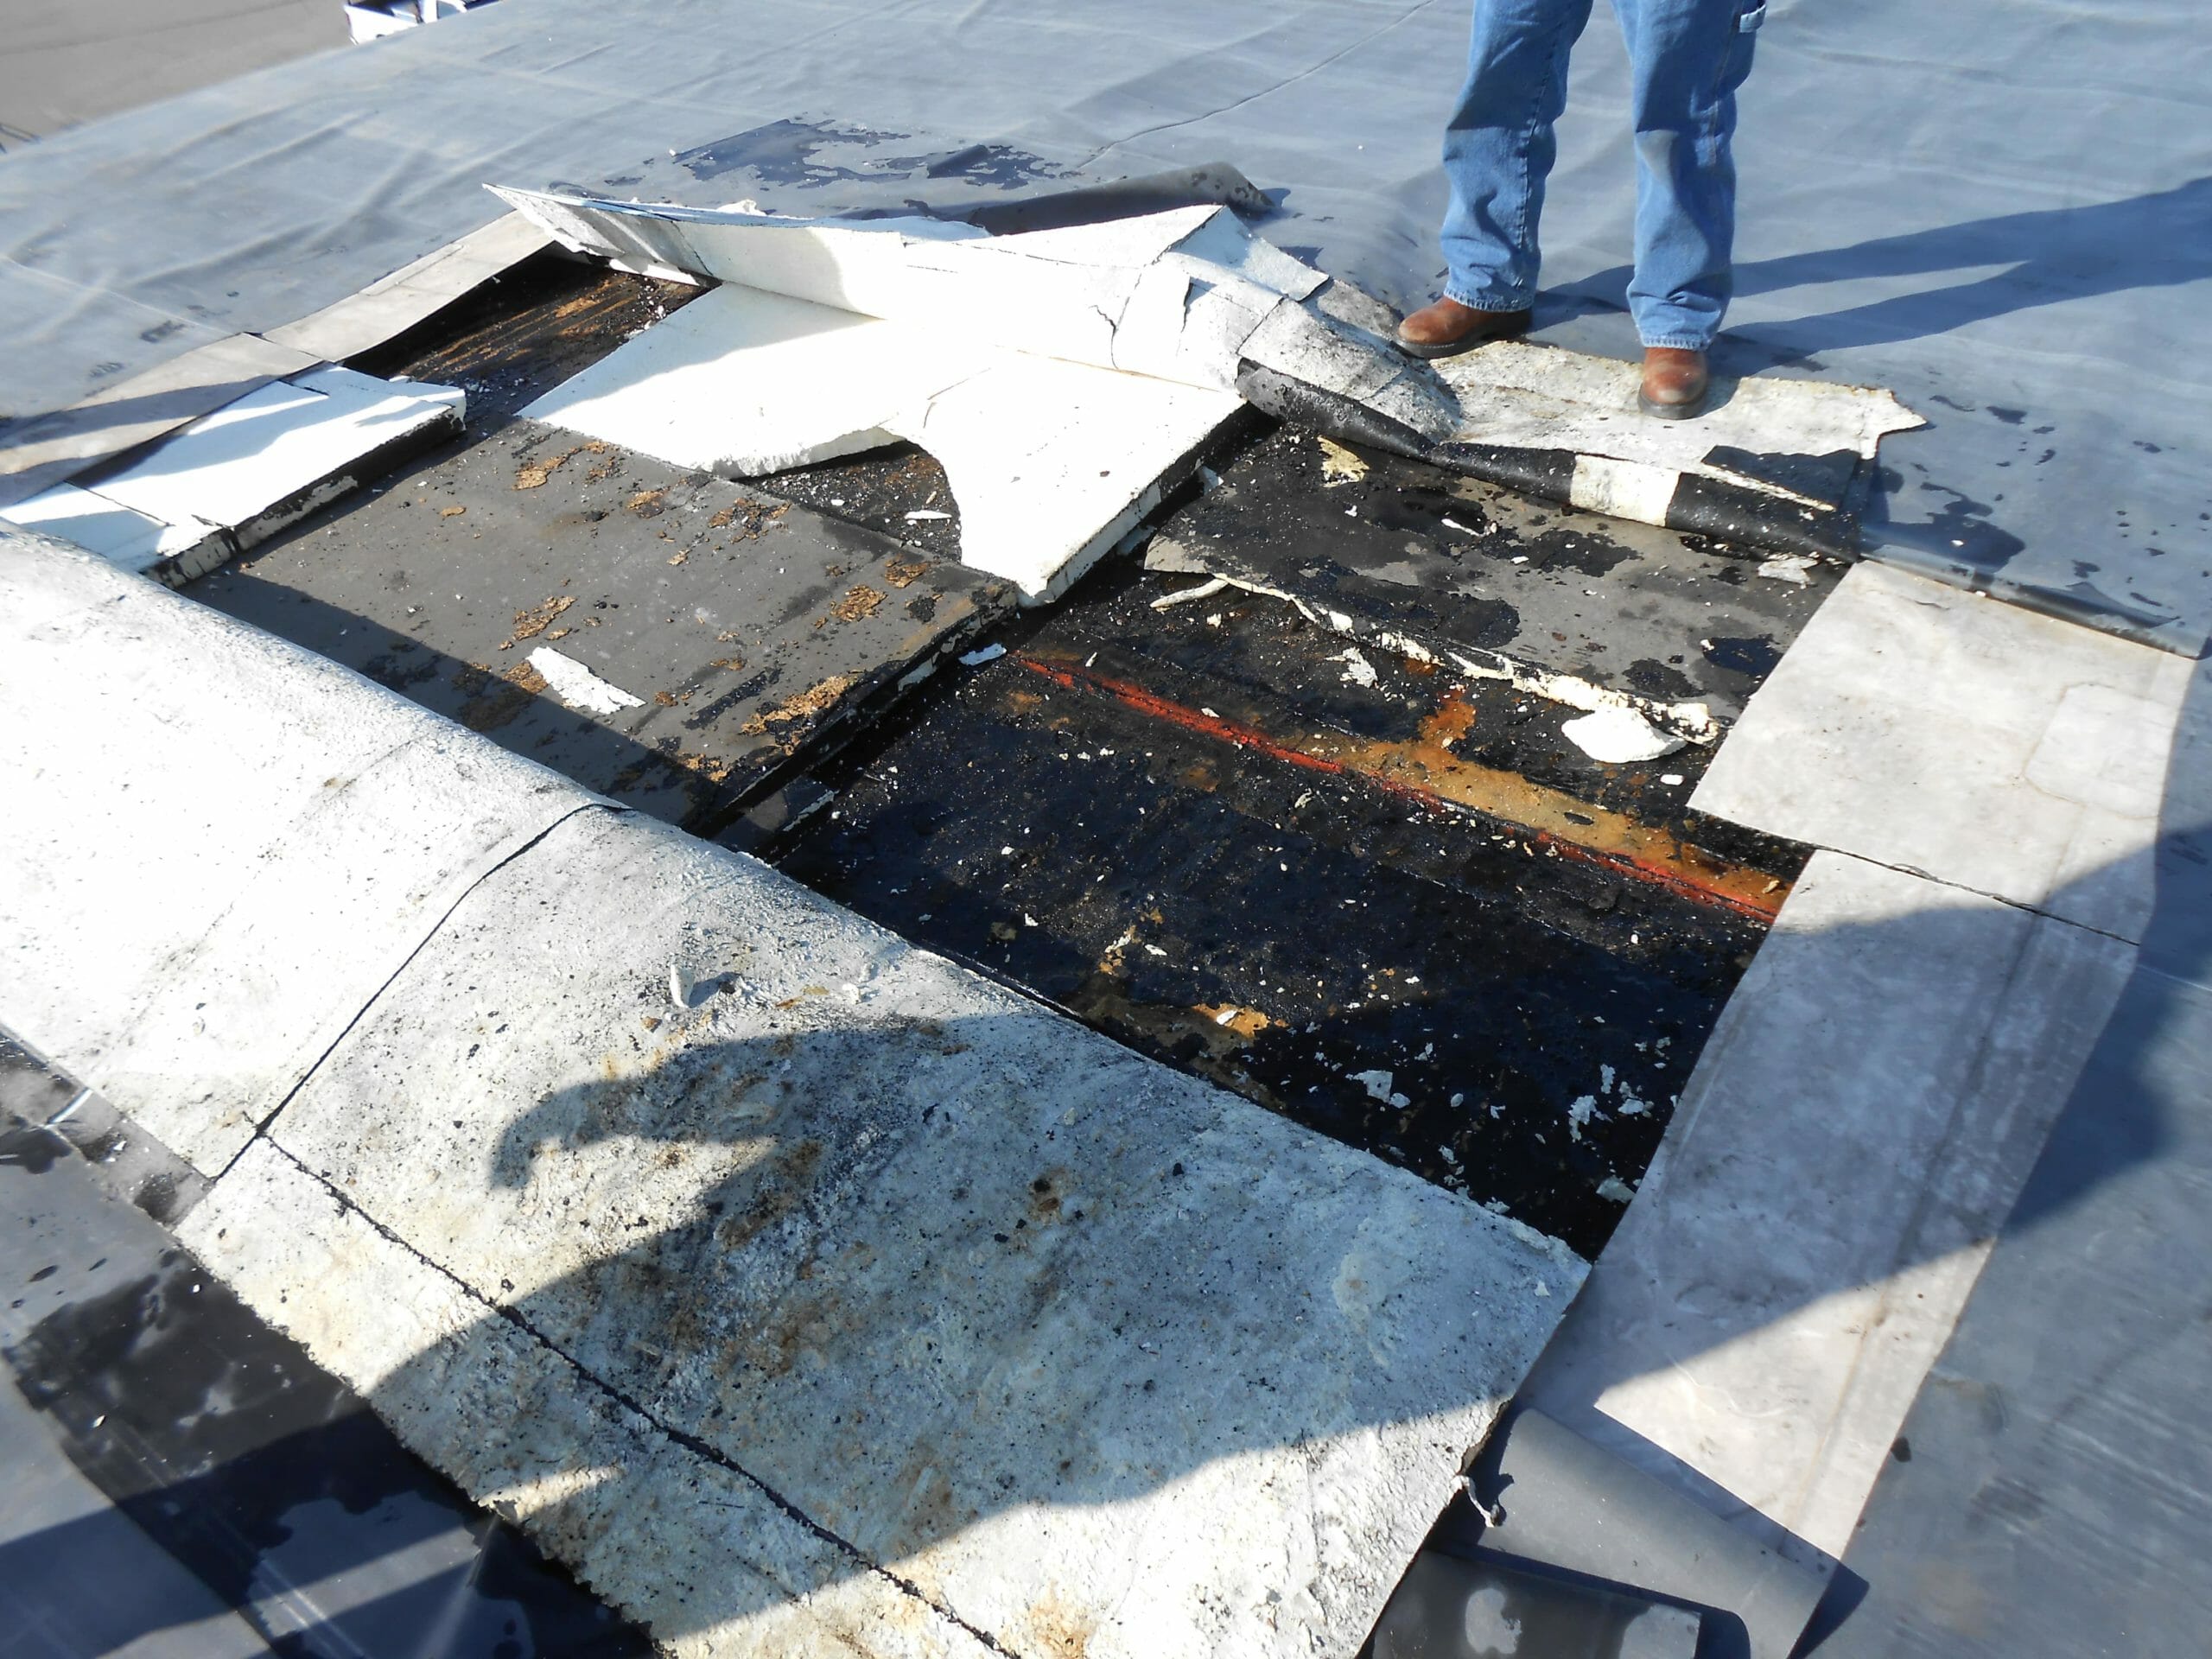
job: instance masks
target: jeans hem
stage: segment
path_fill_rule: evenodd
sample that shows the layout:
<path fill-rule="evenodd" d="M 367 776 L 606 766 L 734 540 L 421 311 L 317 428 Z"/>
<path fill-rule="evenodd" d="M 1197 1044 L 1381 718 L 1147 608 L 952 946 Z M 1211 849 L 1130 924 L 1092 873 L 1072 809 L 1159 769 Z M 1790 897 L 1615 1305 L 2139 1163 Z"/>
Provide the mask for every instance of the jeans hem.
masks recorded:
<path fill-rule="evenodd" d="M 1511 312 L 1530 308 L 1532 296 L 1494 293 L 1478 296 L 1456 284 L 1447 283 L 1444 289 L 1444 296 L 1461 304 L 1479 310 L 1496 312 Z"/>
<path fill-rule="evenodd" d="M 1641 344 L 1646 349 L 1675 349 L 1706 352 L 1711 349 L 1712 336 L 1663 334 L 1657 337 L 1641 337 Z"/>

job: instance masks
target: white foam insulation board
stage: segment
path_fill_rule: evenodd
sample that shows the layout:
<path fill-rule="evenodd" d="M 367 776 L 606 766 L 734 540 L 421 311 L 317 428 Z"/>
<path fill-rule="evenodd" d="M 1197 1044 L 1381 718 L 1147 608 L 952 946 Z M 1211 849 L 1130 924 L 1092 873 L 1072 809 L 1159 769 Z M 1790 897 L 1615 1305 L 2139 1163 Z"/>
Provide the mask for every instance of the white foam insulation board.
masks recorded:
<path fill-rule="evenodd" d="M 126 569 L 175 584 L 191 580 L 389 469 L 402 456 L 460 429 L 466 398 L 457 388 L 391 383 L 327 365 L 265 385 L 184 424 L 112 470 L 96 470 L 0 509 L 0 519 L 75 542 Z"/>
<path fill-rule="evenodd" d="M 1448 437 L 1454 423 L 1452 400 L 1431 372 L 1333 315 L 1321 301 L 1330 279 L 1254 235 L 1230 209 L 1202 205 L 1081 226 L 993 237 L 966 224 L 918 219 L 826 220 L 785 219 L 734 210 L 702 210 L 499 188 L 494 193 L 571 246 L 635 270 L 748 285 L 865 315 L 912 321 L 954 337 L 1230 392 L 1248 364 L 1357 402 L 1435 441 Z"/>
<path fill-rule="evenodd" d="M 215 340 L 63 409 L 13 423 L 0 432 L 0 509 L 30 498 L 86 469 L 162 436 L 271 382 L 317 367 L 318 355 L 292 346 L 242 333 Z"/>
<path fill-rule="evenodd" d="M 1084 226 L 991 238 L 971 226 L 921 219 L 808 221 L 501 191 L 500 195 L 571 245 L 634 270 L 725 283 L 524 412 L 679 463 L 753 475 L 906 436 L 931 449 L 947 467 L 962 512 L 963 561 L 1015 582 L 1032 603 L 1053 596 L 1157 503 L 1163 478 L 1238 407 L 1237 377 L 1249 359 L 1386 410 L 1436 436 L 1448 429 L 1448 410 L 1427 374 L 1314 301 L 1329 279 L 1258 238 L 1227 209 L 1199 206 Z"/>
<path fill-rule="evenodd" d="M 718 288 L 650 327 L 524 411 L 531 416 L 677 465 L 740 477 L 755 476 L 908 438 L 930 450 L 945 467 L 960 512 L 963 563 L 1014 582 L 1029 603 L 1054 598 L 1159 501 L 1161 481 L 1240 406 L 1235 394 L 1004 349 L 909 322 L 879 319 L 732 283 Z"/>

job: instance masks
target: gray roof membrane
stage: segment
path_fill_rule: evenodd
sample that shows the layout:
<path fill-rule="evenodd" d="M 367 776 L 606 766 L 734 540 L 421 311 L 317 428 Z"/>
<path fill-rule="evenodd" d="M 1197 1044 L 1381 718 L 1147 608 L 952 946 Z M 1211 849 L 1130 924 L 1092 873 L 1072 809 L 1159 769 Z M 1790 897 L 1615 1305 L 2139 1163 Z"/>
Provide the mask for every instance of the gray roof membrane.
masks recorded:
<path fill-rule="evenodd" d="M 1073 14 L 982 13 L 931 0 L 890 15 L 855 4 L 664 3 L 647 29 L 613 31 L 588 0 L 534 0 L 267 71 L 67 133 L 0 159 L 0 321 L 12 344 L 0 413 L 34 415 L 230 329 L 269 329 L 338 298 L 493 217 L 481 182 L 582 186 L 710 206 L 739 199 L 810 213 L 921 201 L 957 209 L 1086 181 L 1226 157 L 1278 200 L 1270 238 L 1402 307 L 1434 290 L 1443 186 L 1434 159 L 1465 36 L 1461 6 L 1122 1 Z M 1972 0 L 1936 10 L 1890 0 L 1835 10 L 1774 0 L 1743 103 L 1738 297 L 1721 366 L 1889 385 L 1933 423 L 1893 451 L 1894 478 L 1871 536 L 1889 556 L 2195 652 L 2212 619 L 2212 492 L 2196 465 L 2205 400 L 2195 367 L 2212 345 L 2212 46 L 2191 6 L 2139 7 L 2124 18 Z M 1589 350 L 1632 351 L 1624 299 L 1633 192 L 1621 44 L 1601 23 L 1579 46 L 1548 204 L 1540 336 Z"/>

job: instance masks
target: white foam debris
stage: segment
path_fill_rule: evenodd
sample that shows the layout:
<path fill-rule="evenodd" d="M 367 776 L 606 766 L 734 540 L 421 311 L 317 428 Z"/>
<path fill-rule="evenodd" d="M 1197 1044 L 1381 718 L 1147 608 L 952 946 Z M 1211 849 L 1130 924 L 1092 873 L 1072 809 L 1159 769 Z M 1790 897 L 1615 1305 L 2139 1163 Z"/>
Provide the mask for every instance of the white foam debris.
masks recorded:
<path fill-rule="evenodd" d="M 1636 1190 L 1617 1176 L 1610 1175 L 1596 1187 L 1596 1195 L 1601 1198 L 1624 1205 L 1630 1203 L 1636 1195 Z"/>
<path fill-rule="evenodd" d="M 1394 1091 L 1394 1075 L 1390 1071 L 1376 1069 L 1350 1074 L 1351 1080 L 1362 1084 L 1370 1097 L 1396 1108 L 1402 1108 L 1409 1103 L 1408 1096 Z"/>
<path fill-rule="evenodd" d="M 1686 780 L 1683 774 L 1674 772 L 1662 774 L 1660 780 L 1662 785 L 1669 787 L 1681 787 Z"/>
<path fill-rule="evenodd" d="M 1755 574 L 1758 576 L 1802 587 L 1809 585 L 1809 574 L 1818 562 L 1810 556 L 1777 555 L 1764 559 L 1757 568 Z"/>
<path fill-rule="evenodd" d="M 1151 607 L 1156 610 L 1164 610 L 1185 603 L 1210 597 L 1223 591 L 1231 586 L 1224 578 L 1214 577 L 1196 586 L 1162 594 L 1149 601 Z M 1209 617 L 1209 622 L 1218 626 L 1218 615 Z"/>
<path fill-rule="evenodd" d="M 1679 750 L 1685 745 L 1681 737 L 1662 732 L 1637 711 L 1611 706 L 1564 722 L 1561 733 L 1592 758 L 1605 764 L 1620 764 L 1654 760 Z"/>
<path fill-rule="evenodd" d="M 598 676 L 582 663 L 550 647 L 541 646 L 531 652 L 528 662 L 566 706 L 590 713 L 610 716 L 625 709 L 642 706 L 644 701 Z"/>
<path fill-rule="evenodd" d="M 1344 664 L 1344 682 L 1370 689 L 1377 684 L 1377 672 L 1370 661 L 1356 648 L 1347 648 L 1344 652 L 1329 659 Z"/>
<path fill-rule="evenodd" d="M 1582 1128 L 1594 1117 L 1604 1116 L 1594 1096 L 1584 1096 L 1571 1103 L 1567 1111 L 1571 1136 L 1576 1141 L 1582 1141 Z"/>
<path fill-rule="evenodd" d="M 982 665 L 1004 655 L 1006 649 L 1002 644 L 993 643 L 963 654 L 958 659 L 963 665 L 972 667 Z"/>

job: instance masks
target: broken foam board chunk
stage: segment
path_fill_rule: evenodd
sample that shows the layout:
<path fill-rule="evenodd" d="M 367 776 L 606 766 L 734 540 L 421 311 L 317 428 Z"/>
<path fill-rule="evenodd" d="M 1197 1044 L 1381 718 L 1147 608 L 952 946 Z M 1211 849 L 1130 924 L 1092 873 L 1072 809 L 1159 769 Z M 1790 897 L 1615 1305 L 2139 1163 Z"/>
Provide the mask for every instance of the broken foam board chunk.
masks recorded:
<path fill-rule="evenodd" d="M 1235 385 L 1244 338 L 1287 304 L 1297 314 L 1276 321 L 1284 343 L 1269 360 L 1281 361 L 1301 327 L 1318 353 L 1337 336 L 1337 325 L 1304 302 L 1325 283 L 1320 273 L 1256 239 L 1227 208 L 1186 207 L 1100 224 L 990 237 L 969 226 L 928 219 L 816 220 L 614 201 L 496 188 L 494 193 L 574 246 L 643 269 L 639 260 L 677 265 L 689 273 L 969 337 L 973 341 L 1110 368 L 1123 367 L 1223 391 Z M 1171 341 L 1149 302 L 1136 314 L 1146 321 L 1136 340 L 1122 340 L 1121 324 L 1147 273 L 1165 264 L 1187 278 L 1188 322 Z M 1409 371 L 1402 357 L 1364 340 L 1354 347 L 1379 359 L 1378 380 Z"/>
<path fill-rule="evenodd" d="M 1004 361 L 938 394 L 915 415 L 893 419 L 892 429 L 925 447 L 944 464 L 960 512 L 962 563 L 1014 582 L 1031 603 L 1057 597 L 1160 501 L 1165 480 L 1240 406 L 1236 397 L 1043 358 L 1008 353 Z"/>
<path fill-rule="evenodd" d="M 680 466 L 742 477 L 760 475 L 907 438 L 929 448 L 945 467 L 961 512 L 963 563 L 1014 582 L 1030 603 L 1053 598 L 1160 500 L 1161 481 L 1240 406 L 1234 394 L 981 345 L 907 322 L 879 319 L 727 283 L 652 327 L 526 410 L 525 415 Z"/>
<path fill-rule="evenodd" d="M 13 423 L 0 434 L 0 507 L 27 499 L 77 474 L 149 442 L 280 378 L 313 369 L 320 359 L 315 353 L 250 334 L 237 334 L 199 347 L 65 409 Z"/>
<path fill-rule="evenodd" d="M 124 569 L 175 585 L 200 575 L 390 467 L 401 457 L 460 428 L 465 400 L 459 390 L 433 386 L 399 386 L 340 368 L 322 367 L 264 385 L 183 426 L 130 461 L 0 510 L 0 519 L 73 540 Z"/>
<path fill-rule="evenodd" d="M 976 359 L 922 330 L 775 294 L 725 284 L 653 324 L 601 360 L 528 406 L 523 414 L 681 466 L 743 478 L 854 454 L 893 441 L 887 423 L 974 371 Z"/>
<path fill-rule="evenodd" d="M 122 569 L 175 584 L 206 573 L 232 556 L 232 544 L 218 527 L 194 520 L 181 524 L 168 524 L 87 490 L 64 484 L 0 510 L 0 522 L 57 537 L 98 554 Z"/>

